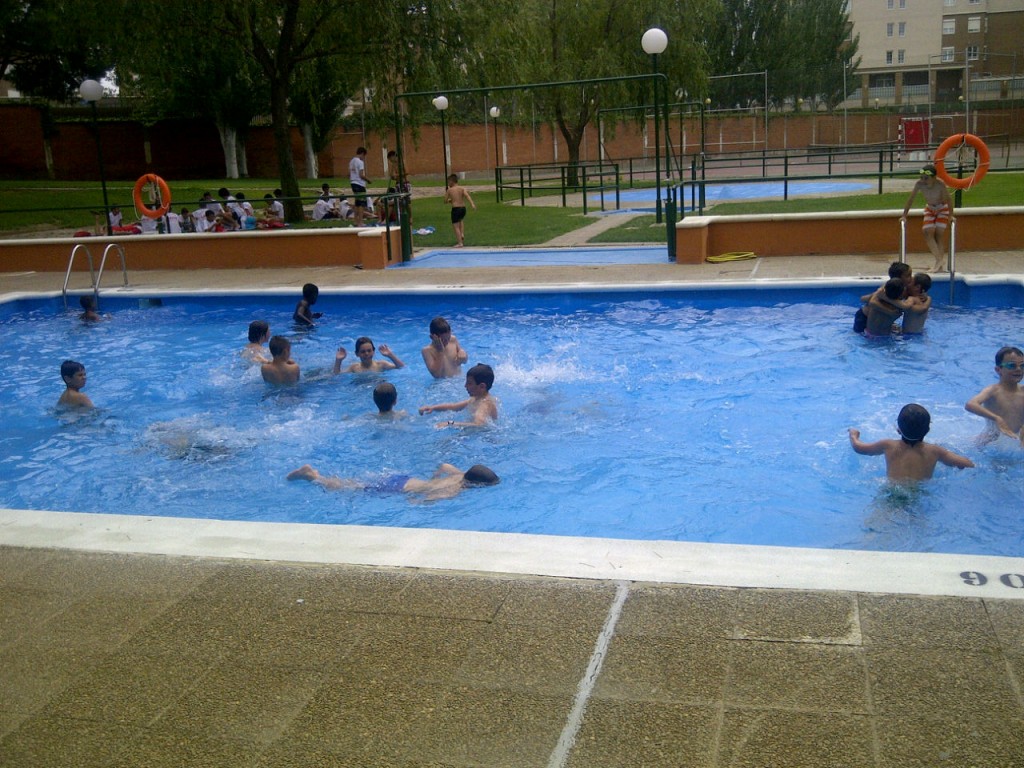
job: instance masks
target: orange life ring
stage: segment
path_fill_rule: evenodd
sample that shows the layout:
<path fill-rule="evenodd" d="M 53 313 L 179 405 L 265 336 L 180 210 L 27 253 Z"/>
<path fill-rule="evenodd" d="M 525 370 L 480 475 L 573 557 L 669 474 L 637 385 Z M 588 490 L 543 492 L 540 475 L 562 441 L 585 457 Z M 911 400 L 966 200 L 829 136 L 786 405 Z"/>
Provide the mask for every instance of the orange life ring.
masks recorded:
<path fill-rule="evenodd" d="M 946 185 L 956 189 L 968 189 L 977 183 L 986 175 L 990 162 L 990 153 L 985 143 L 978 136 L 967 133 L 953 134 L 940 144 L 936 152 L 934 160 L 937 175 Z M 978 155 L 978 163 L 973 174 L 966 178 L 953 178 L 947 172 L 944 165 L 945 156 L 950 149 L 966 144 L 974 148 Z"/>
<path fill-rule="evenodd" d="M 160 176 L 153 174 L 145 174 L 139 178 L 135 184 L 133 192 L 133 201 L 138 212 L 143 216 L 153 219 L 159 219 L 168 213 L 171 207 L 171 194 L 167 184 Z M 142 200 L 142 189 L 149 183 L 156 183 L 159 188 L 161 206 L 155 209 L 149 208 Z"/>

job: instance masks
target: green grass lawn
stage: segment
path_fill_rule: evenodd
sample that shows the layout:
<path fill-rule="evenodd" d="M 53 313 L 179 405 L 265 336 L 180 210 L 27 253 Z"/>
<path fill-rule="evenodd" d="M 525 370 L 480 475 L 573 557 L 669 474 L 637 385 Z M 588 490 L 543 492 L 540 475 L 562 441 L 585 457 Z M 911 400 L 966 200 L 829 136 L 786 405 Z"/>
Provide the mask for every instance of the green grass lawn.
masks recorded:
<path fill-rule="evenodd" d="M 1 181 L 0 186 L 0 230 L 65 229 L 92 229 L 94 211 L 103 207 L 99 182 Z M 469 186 L 478 210 L 470 210 L 465 221 L 466 244 L 470 246 L 510 246 L 539 244 L 590 223 L 580 208 L 538 207 L 497 203 L 492 188 Z M 716 204 L 705 211 L 717 215 L 818 212 L 903 208 L 907 195 L 902 192 L 766 201 L 744 201 Z M 1024 174 L 1017 172 L 990 172 L 976 188 L 963 193 L 963 207 L 1024 206 Z M 193 180 L 171 184 L 175 210 L 183 206 L 193 209 L 204 191 L 216 192 L 221 185 L 243 193 L 258 209 L 264 195 L 278 186 L 275 179 L 244 179 L 240 180 Z M 452 246 L 455 241 L 450 222 L 449 210 L 440 196 L 414 199 L 413 208 L 413 228 L 434 227 L 435 233 L 416 237 L 417 246 Z M 600 243 L 628 242 L 661 243 L 667 238 L 665 224 L 656 224 L 653 214 L 633 218 L 591 240 Z M 120 205 L 131 219 L 133 181 L 108 181 L 108 195 L 111 205 Z M 304 196 L 315 197 L 321 189 L 316 180 L 302 180 L 300 187 Z M 322 226 L 308 222 L 297 226 Z M 919 198 L 914 207 L 922 206 Z"/>

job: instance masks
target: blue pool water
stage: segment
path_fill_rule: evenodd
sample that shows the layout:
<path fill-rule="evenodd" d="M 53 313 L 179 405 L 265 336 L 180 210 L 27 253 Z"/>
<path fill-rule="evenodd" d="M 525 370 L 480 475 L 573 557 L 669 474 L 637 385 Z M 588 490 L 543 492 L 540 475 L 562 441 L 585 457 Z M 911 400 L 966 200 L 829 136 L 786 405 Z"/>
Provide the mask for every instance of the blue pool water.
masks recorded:
<path fill-rule="evenodd" d="M 846 286 L 552 294 L 321 294 L 322 325 L 308 334 L 290 327 L 296 296 L 163 297 L 162 306 L 135 298 L 103 299 L 109 321 L 85 327 L 54 298 L 2 304 L 0 502 L 5 507 L 250 520 L 364 524 L 632 538 L 846 548 L 1024 555 L 1018 500 L 1024 487 L 1024 453 L 1004 444 L 976 446 L 982 424 L 962 404 L 994 378 L 992 355 L 1001 344 L 1022 344 L 1024 289 L 1019 285 L 960 288 L 957 307 L 942 303 L 948 286 L 937 282 L 934 307 L 925 336 L 871 343 L 848 330 L 857 297 L 875 285 L 863 282 Z M 908 401 L 922 402 L 934 415 L 930 439 L 973 457 L 979 468 L 959 473 L 945 467 L 911 499 L 891 500 L 884 491 L 884 459 L 854 455 L 845 430 L 857 425 L 867 441 L 894 436 L 896 411 Z M 446 315 L 471 358 L 494 365 L 502 418 L 494 428 L 463 432 L 433 428 L 441 416 L 416 416 L 416 406 L 465 398 L 462 380 L 431 380 L 419 358 L 431 316 Z M 488 464 L 503 478 L 500 485 L 432 504 L 365 492 L 326 493 L 307 483 L 286 483 L 284 474 L 307 461 L 327 472 L 371 482 L 391 473 L 427 475 L 441 462 Z M 293 356 L 303 369 L 303 383 L 293 390 L 272 393 L 238 357 L 249 321 L 259 317 L 293 339 Z M 380 376 L 327 376 L 337 346 L 365 334 L 391 347 L 409 366 Z M 86 363 L 96 414 L 75 417 L 52 409 L 62 389 L 57 367 L 67 357 Z M 409 418 L 385 424 L 372 415 L 371 390 L 380 377 L 394 382 Z"/>
<path fill-rule="evenodd" d="M 667 246 L 647 247 L 626 247 L 616 246 L 603 248 L 525 249 L 502 250 L 498 249 L 477 250 L 464 248 L 454 249 L 441 249 L 418 255 L 413 260 L 392 265 L 389 269 L 493 267 L 519 267 L 627 264 L 650 264 L 667 263 Z"/>
<path fill-rule="evenodd" d="M 774 198 L 782 199 L 787 193 L 786 186 L 782 181 L 754 181 L 745 183 L 723 184 L 705 183 L 705 202 L 709 203 L 751 199 Z M 870 182 L 859 182 L 789 181 L 787 194 L 792 197 L 798 196 L 849 193 L 873 189 Z M 621 211 L 655 211 L 657 198 L 655 187 L 620 191 Z M 687 185 L 681 204 L 688 210 L 694 207 L 691 203 L 691 185 Z M 604 194 L 605 208 L 615 205 L 614 192 Z M 598 193 L 588 196 L 591 204 L 600 205 L 602 196 Z M 605 212 L 613 214 L 617 211 L 611 210 Z"/>

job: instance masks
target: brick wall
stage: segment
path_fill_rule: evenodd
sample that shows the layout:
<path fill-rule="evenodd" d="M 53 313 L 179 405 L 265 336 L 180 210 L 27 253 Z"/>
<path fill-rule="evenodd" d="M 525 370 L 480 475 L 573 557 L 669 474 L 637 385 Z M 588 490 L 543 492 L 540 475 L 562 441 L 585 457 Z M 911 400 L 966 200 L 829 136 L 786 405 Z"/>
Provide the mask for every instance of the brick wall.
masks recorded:
<path fill-rule="evenodd" d="M 224 178 L 224 162 L 217 129 L 207 121 L 166 120 L 147 127 L 137 122 L 101 120 L 99 127 L 108 179 L 134 180 L 144 172 L 155 172 L 169 180 L 192 178 Z M 899 116 L 885 112 L 769 115 L 768 144 L 771 149 L 801 149 L 811 145 L 841 145 L 846 131 L 848 144 L 870 144 L 897 141 Z M 41 110 L 31 105 L 5 105 L 0 108 L 0 179 L 47 178 Z M 497 133 L 501 165 L 547 164 L 569 160 L 565 139 L 549 125 L 515 126 L 499 122 Z M 384 158 L 387 150 L 395 147 L 394 136 L 338 131 L 319 156 L 320 178 L 346 182 L 349 162 L 358 146 L 368 147 L 367 174 L 377 188 L 385 185 Z M 91 122 L 59 123 L 50 139 L 55 179 L 93 180 L 100 176 Z M 495 162 L 494 123 L 447 126 L 451 172 L 492 172 Z M 717 116 L 713 111 L 705 119 L 705 149 L 709 154 L 765 148 L 764 115 Z M 410 176 L 431 175 L 440 178 L 443 168 L 440 125 L 424 125 L 402 137 L 406 169 Z M 604 158 L 613 160 L 654 157 L 654 125 L 650 120 L 645 133 L 635 121 L 604 127 Z M 279 175 L 271 127 L 254 127 L 246 138 L 249 176 L 274 179 Z M 690 155 L 700 151 L 700 120 L 669 118 L 668 133 L 674 152 Z M 1019 138 L 1023 128 L 1013 112 L 992 111 L 973 114 L 979 135 L 1008 135 Z M 592 123 L 581 146 L 581 160 L 597 161 L 599 151 L 599 128 Z M 300 130 L 291 129 L 292 153 L 299 178 L 305 177 L 305 161 Z M 955 117 L 934 123 L 937 134 L 962 131 L 965 127 Z"/>

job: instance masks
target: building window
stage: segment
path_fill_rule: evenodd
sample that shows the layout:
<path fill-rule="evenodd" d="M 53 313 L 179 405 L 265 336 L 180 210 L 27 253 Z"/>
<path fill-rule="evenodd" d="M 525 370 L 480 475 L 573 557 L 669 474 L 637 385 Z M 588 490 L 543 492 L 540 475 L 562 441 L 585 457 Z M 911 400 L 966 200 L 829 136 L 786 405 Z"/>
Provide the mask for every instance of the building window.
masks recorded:
<path fill-rule="evenodd" d="M 891 10 L 894 9 L 894 0 L 887 0 L 887 9 Z"/>
<path fill-rule="evenodd" d="M 954 49 L 951 45 L 950 47 L 943 47 L 941 51 L 941 62 L 950 62 L 954 61 L 955 55 Z"/>
<path fill-rule="evenodd" d="M 942 22 L 942 35 L 951 35 L 955 34 L 955 18 L 944 18 Z"/>
<path fill-rule="evenodd" d="M 886 25 L 886 36 L 890 38 L 894 36 L 894 23 L 889 21 Z"/>
<path fill-rule="evenodd" d="M 901 9 L 905 9 L 906 7 L 906 0 L 899 0 L 899 8 Z"/>
<path fill-rule="evenodd" d="M 902 64 L 905 62 L 905 50 L 899 49 L 897 55 L 897 63 Z"/>
<path fill-rule="evenodd" d="M 981 0 L 969 0 L 969 4 L 973 5 L 980 4 Z"/>
<path fill-rule="evenodd" d="M 981 16 L 971 16 L 973 17 L 968 17 L 967 28 L 967 33 L 979 33 L 981 30 Z"/>
<path fill-rule="evenodd" d="M 966 51 L 967 59 L 970 60 L 978 60 L 979 56 L 979 49 L 977 45 L 972 45 L 967 47 Z"/>
<path fill-rule="evenodd" d="M 898 33 L 899 37 L 905 37 L 906 33 L 906 22 L 900 21 L 898 27 Z"/>
<path fill-rule="evenodd" d="M 947 7 L 954 7 L 955 5 L 955 0 L 944 0 L 944 5 Z"/>
<path fill-rule="evenodd" d="M 890 50 L 886 52 L 886 64 L 891 65 L 893 62 L 893 52 L 894 51 Z"/>

